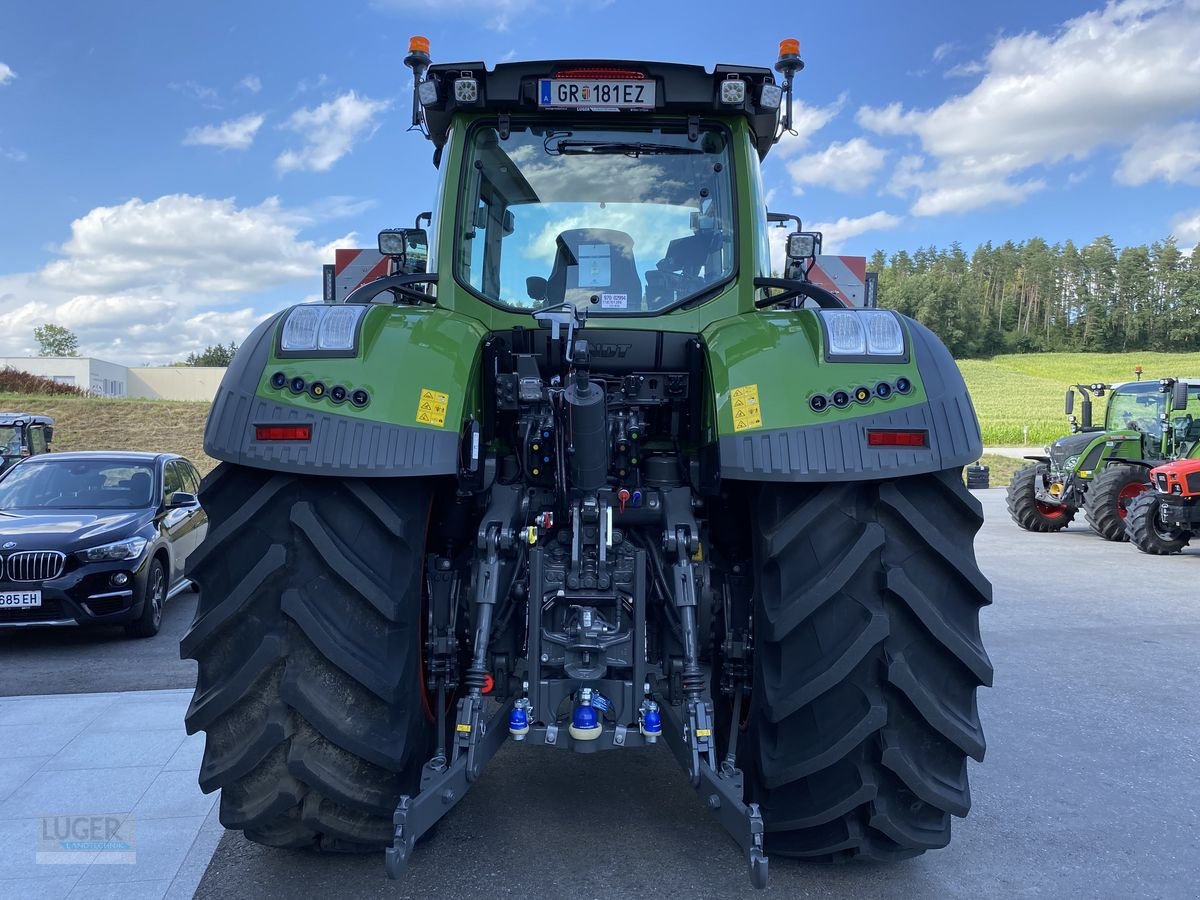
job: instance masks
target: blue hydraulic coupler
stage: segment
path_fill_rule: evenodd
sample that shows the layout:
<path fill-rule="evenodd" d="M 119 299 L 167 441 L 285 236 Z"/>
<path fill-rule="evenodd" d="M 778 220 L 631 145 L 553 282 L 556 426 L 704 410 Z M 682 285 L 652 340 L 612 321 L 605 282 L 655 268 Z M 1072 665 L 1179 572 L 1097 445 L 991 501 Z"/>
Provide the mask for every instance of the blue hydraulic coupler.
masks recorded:
<path fill-rule="evenodd" d="M 530 702 L 527 698 L 521 698 L 516 701 L 510 715 L 509 722 L 509 732 L 514 741 L 523 741 L 530 730 L 530 720 L 532 709 Z"/>
<path fill-rule="evenodd" d="M 642 703 L 640 729 L 648 745 L 655 743 L 662 732 L 661 716 L 657 703 L 651 700 L 647 700 Z"/>
<path fill-rule="evenodd" d="M 571 737 L 577 740 L 597 740 L 602 734 L 602 724 L 597 710 L 593 705 L 593 691 L 589 688 L 583 688 L 579 691 L 578 703 L 573 711 L 571 723 L 568 730 Z"/>

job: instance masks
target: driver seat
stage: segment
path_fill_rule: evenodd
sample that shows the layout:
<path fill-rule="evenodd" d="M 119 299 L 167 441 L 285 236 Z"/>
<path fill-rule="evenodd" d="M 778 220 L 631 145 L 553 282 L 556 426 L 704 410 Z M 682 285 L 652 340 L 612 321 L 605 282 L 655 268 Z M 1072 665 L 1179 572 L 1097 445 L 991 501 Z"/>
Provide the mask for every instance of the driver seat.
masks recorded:
<path fill-rule="evenodd" d="M 582 228 L 562 231 L 556 238 L 557 252 L 552 270 L 547 282 L 547 303 L 554 304 L 565 301 L 574 305 L 590 304 L 592 296 L 599 296 L 598 308 L 611 311 L 639 311 L 642 306 L 642 287 L 634 257 L 632 236 L 624 232 L 610 229 Z"/>

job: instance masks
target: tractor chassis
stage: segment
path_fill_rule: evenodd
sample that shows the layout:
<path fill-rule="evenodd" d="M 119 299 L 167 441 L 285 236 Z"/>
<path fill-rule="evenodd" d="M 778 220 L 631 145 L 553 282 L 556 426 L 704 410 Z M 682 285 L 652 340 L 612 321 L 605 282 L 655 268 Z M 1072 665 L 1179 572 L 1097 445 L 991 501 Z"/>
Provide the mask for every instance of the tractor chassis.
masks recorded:
<path fill-rule="evenodd" d="M 453 593 L 447 576 L 450 560 L 429 558 L 431 630 L 427 640 L 429 685 L 436 691 L 439 747 L 423 768 L 418 793 L 401 796 L 393 815 L 393 845 L 385 851 L 386 874 L 396 880 L 407 869 L 415 843 L 460 801 L 510 735 L 507 721 L 517 702 L 511 696 L 497 704 L 483 694 L 493 612 L 499 599 L 510 589 L 519 564 L 527 559 L 529 578 L 527 645 L 523 686 L 531 714 L 523 744 L 586 753 L 644 747 L 653 743 L 636 724 L 606 724 L 598 739 L 578 740 L 559 722 L 556 713 L 582 680 L 607 696 L 619 722 L 631 723 L 638 718 L 638 702 L 657 695 L 663 722 L 661 733 L 695 788 L 745 854 L 751 882 L 757 889 L 767 886 L 769 862 L 763 848 L 764 822 L 757 803 L 745 803 L 742 772 L 736 767 L 737 739 L 749 652 L 749 622 L 729 623 L 741 652 L 726 655 L 733 706 L 728 751 L 718 764 L 708 675 L 699 664 L 699 635 L 696 621 L 698 526 L 691 512 L 691 491 L 685 488 L 662 488 L 658 493 L 663 551 L 673 556 L 673 600 L 679 616 L 683 657 L 672 659 L 670 674 L 646 661 L 646 549 L 625 547 L 626 562 L 632 561 L 632 579 L 620 580 L 618 548 L 624 536 L 609 532 L 613 516 L 594 497 L 574 500 L 571 511 L 570 573 L 547 588 L 547 574 L 556 568 L 547 547 L 528 547 L 517 526 L 528 511 L 519 491 L 496 489 L 478 532 L 479 555 L 473 577 L 475 650 L 465 678 L 467 693 L 459 699 L 449 760 L 443 745 L 445 700 L 454 686 L 452 619 L 445 607 Z M 625 604 L 630 614 L 628 632 L 598 641 L 590 634 L 586 641 L 601 660 L 623 662 L 630 676 L 619 680 L 588 674 L 573 680 L 595 660 L 543 619 L 545 596 L 564 602 Z M 568 676 L 543 677 L 547 666 L 566 671 Z M 531 712 L 542 709 L 545 721 L 537 721 Z"/>

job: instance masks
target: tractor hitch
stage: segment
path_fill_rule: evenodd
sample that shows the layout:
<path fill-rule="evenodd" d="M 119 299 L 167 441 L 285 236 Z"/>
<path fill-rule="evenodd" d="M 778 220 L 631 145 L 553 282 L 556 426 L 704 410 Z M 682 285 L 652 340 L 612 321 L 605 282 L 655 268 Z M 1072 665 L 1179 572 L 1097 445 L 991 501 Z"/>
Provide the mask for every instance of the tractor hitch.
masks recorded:
<path fill-rule="evenodd" d="M 394 833 L 392 847 L 385 850 L 385 867 L 389 878 L 398 879 L 407 868 L 414 844 L 460 801 L 485 766 L 495 755 L 508 737 L 506 723 L 513 706 L 512 700 L 503 703 L 493 715 L 485 720 L 480 709 L 464 698 L 460 706 L 458 730 L 468 736 L 469 752 L 461 754 L 448 766 L 436 757 L 424 766 L 419 792 L 415 796 L 402 795 L 393 815 Z M 467 725 L 470 730 L 466 732 L 460 730 Z"/>

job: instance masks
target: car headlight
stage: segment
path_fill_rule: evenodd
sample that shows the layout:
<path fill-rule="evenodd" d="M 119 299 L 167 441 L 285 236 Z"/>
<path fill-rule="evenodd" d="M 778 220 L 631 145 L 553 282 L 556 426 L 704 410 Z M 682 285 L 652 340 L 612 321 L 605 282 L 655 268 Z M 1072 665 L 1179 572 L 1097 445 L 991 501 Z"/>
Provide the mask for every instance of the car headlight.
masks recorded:
<path fill-rule="evenodd" d="M 903 358 L 907 356 L 905 335 L 897 315 L 889 310 L 833 310 L 823 309 L 819 311 L 826 338 L 826 357 L 831 360 L 870 357 Z"/>
<path fill-rule="evenodd" d="M 76 554 L 85 561 L 92 562 L 134 560 L 140 557 L 148 544 L 147 539 L 142 537 L 134 537 L 80 551 Z"/>
<path fill-rule="evenodd" d="M 362 305 L 305 304 L 293 308 L 285 318 L 280 334 L 279 350 L 288 354 L 307 353 L 354 352 L 359 325 L 368 306 Z"/>

